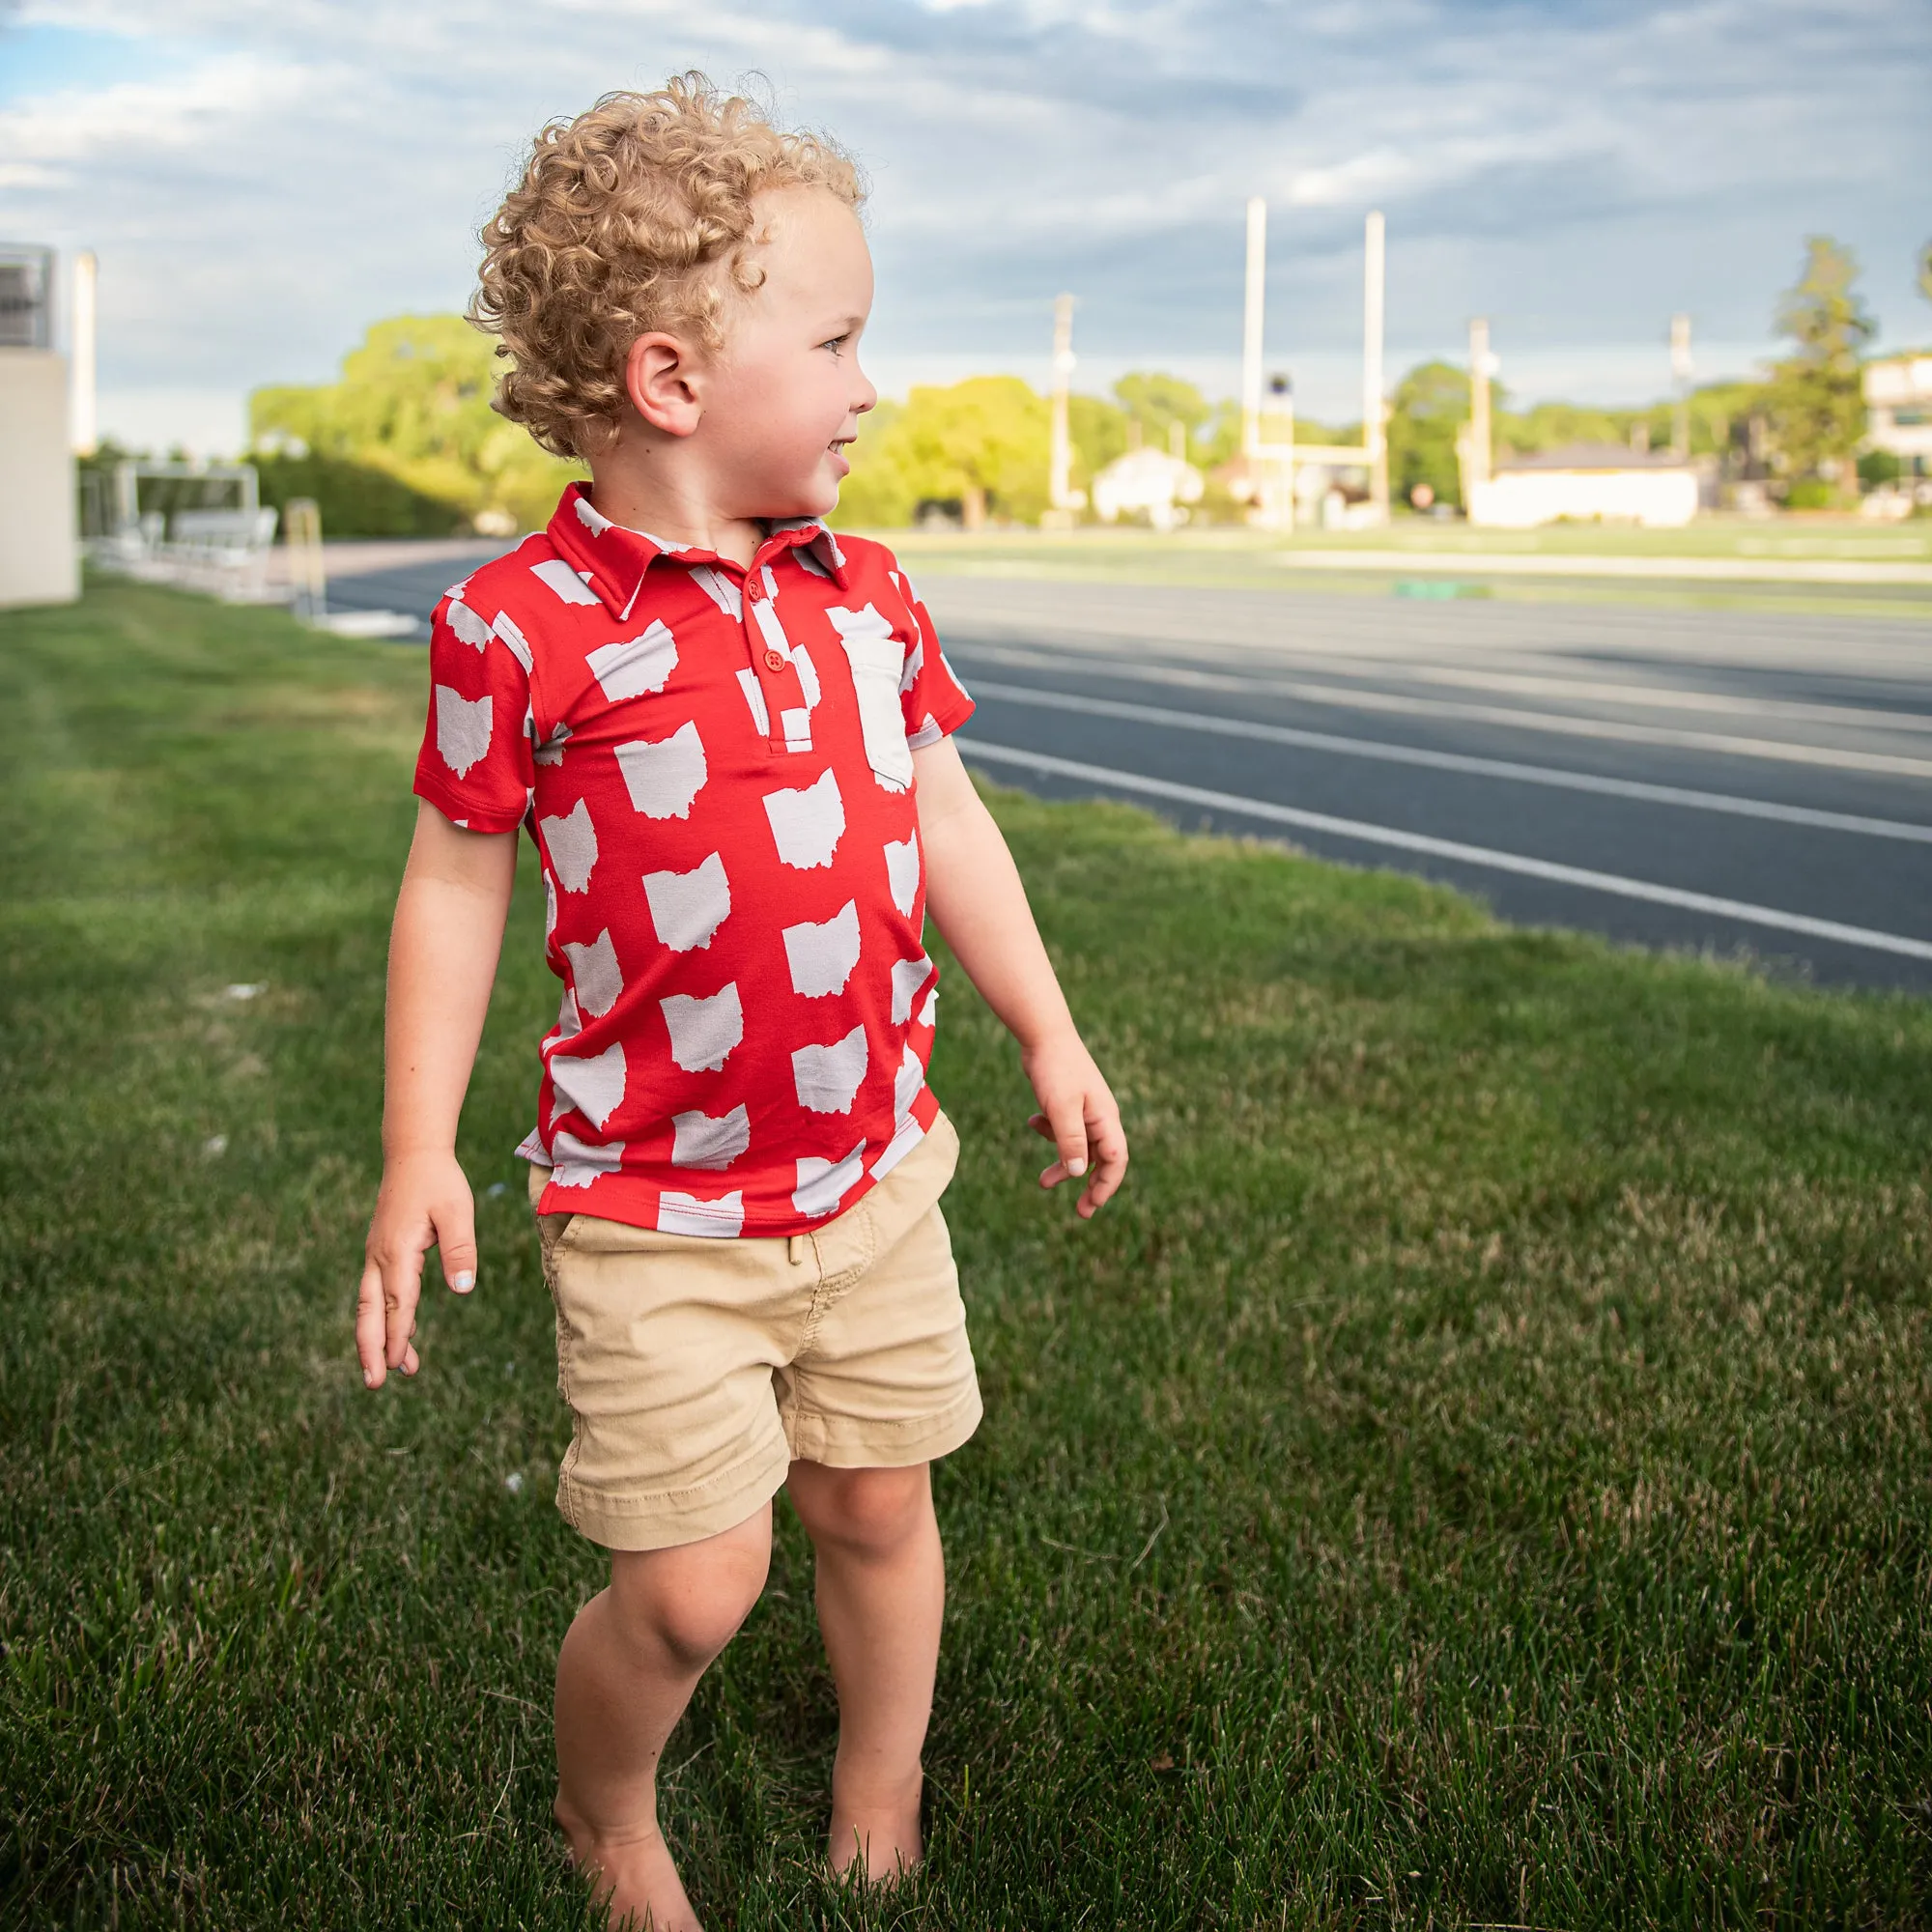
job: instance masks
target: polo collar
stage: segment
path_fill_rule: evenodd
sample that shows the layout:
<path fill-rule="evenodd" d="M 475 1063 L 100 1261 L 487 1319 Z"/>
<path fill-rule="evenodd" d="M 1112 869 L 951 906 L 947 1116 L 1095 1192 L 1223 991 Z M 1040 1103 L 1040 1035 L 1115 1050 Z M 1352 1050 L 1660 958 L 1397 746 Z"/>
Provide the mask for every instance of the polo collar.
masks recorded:
<path fill-rule="evenodd" d="M 551 544 L 619 622 L 628 617 L 641 590 L 650 566 L 662 555 L 696 564 L 733 566 L 704 549 L 675 544 L 612 523 L 594 507 L 583 485 L 574 482 L 567 487 L 546 529 Z M 817 519 L 802 518 L 771 522 L 758 556 L 765 561 L 771 547 L 810 550 L 841 591 L 847 588 L 844 555 L 832 532 Z"/>

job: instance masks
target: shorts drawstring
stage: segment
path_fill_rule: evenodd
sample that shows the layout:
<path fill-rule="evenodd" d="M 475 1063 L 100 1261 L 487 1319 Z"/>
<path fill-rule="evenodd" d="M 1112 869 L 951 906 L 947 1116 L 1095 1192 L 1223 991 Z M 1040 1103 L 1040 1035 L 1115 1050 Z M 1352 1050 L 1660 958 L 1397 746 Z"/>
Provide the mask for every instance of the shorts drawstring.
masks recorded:
<path fill-rule="evenodd" d="M 788 1262 L 796 1267 L 804 1259 L 804 1245 L 806 1237 L 800 1234 L 793 1234 L 788 1238 Z"/>

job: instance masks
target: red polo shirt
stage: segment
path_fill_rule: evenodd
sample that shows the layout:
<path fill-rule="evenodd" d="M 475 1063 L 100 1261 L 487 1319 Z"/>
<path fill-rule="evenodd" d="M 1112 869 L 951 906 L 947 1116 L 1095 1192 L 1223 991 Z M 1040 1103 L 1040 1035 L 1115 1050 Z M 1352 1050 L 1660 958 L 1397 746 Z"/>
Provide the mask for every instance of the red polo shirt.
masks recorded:
<path fill-rule="evenodd" d="M 414 790 L 457 824 L 491 834 L 530 827 L 546 878 L 548 961 L 564 984 L 560 1018 L 544 1040 L 537 1127 L 520 1151 L 554 1168 L 541 1212 L 582 1212 L 668 1232 L 724 1236 L 792 1235 L 852 1205 L 921 1139 L 938 1111 L 924 1078 L 932 1045 L 937 972 L 922 947 L 924 891 L 911 752 L 954 730 L 974 708 L 943 658 L 928 616 L 888 549 L 805 522 L 774 526 L 750 568 L 611 525 L 573 485 L 545 531 L 453 588 L 436 611 L 430 652 L 433 697 Z"/>

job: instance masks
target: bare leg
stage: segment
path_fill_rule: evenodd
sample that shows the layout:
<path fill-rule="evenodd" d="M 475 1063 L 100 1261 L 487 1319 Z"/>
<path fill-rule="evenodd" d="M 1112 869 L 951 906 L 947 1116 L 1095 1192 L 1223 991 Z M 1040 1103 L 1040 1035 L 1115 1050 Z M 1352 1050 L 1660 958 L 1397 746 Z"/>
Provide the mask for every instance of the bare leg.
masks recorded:
<path fill-rule="evenodd" d="M 921 1755 L 931 1708 L 944 1602 L 944 1562 L 925 1463 L 903 1469 L 839 1469 L 794 1461 L 788 1478 L 788 1492 L 816 1548 L 816 1608 L 839 1700 L 839 1737 L 834 1772 L 830 1857 L 834 1871 L 843 1872 L 856 1861 L 867 1877 L 890 1881 L 918 1865 L 923 1850 L 920 1829 Z"/>
<path fill-rule="evenodd" d="M 612 1927 L 627 1921 L 652 1932 L 700 1932 L 657 1822 L 656 1774 L 666 1744 L 703 1671 L 734 1634 L 763 1587 L 769 1561 L 771 1512 L 768 1504 L 738 1527 L 696 1543 L 664 1550 L 612 1553 L 611 1584 L 582 1607 L 566 1635 L 558 1660 L 554 1708 L 559 1787 L 554 1809 L 577 1864 L 607 1898 Z"/>

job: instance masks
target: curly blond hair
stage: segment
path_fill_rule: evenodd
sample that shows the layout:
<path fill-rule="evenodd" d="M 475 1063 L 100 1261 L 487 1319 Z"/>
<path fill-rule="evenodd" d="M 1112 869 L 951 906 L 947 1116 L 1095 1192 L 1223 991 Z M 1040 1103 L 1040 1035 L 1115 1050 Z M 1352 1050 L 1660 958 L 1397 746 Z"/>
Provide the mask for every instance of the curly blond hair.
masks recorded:
<path fill-rule="evenodd" d="M 552 122 L 538 134 L 520 182 L 482 232 L 485 253 L 469 320 L 497 337 L 511 366 L 498 384 L 495 407 L 554 454 L 585 460 L 614 440 L 626 402 L 624 364 L 632 344 L 646 331 L 684 328 L 718 348 L 728 291 L 750 294 L 764 280 L 751 254 L 760 236 L 753 199 L 762 191 L 792 186 L 823 187 L 856 209 L 866 191 L 852 160 L 827 138 L 779 129 L 754 102 L 724 95 L 695 71 L 651 93 L 612 92 L 572 122 Z"/>

